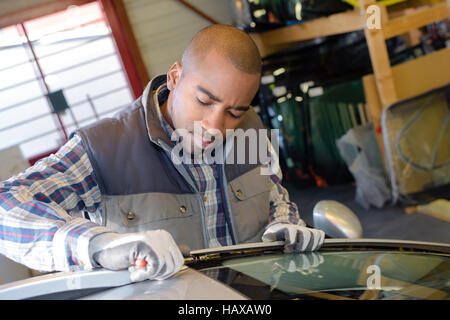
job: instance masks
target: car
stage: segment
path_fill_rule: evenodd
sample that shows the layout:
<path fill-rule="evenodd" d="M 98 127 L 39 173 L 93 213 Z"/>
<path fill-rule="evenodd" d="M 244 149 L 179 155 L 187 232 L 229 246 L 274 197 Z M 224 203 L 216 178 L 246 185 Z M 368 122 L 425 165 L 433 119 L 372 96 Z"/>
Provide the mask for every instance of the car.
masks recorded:
<path fill-rule="evenodd" d="M 246 300 L 250 299 L 265 300 L 404 300 L 450 300 L 450 244 L 386 239 L 373 239 L 355 238 L 361 231 L 358 219 L 338 203 L 322 203 L 314 208 L 315 227 L 325 230 L 327 236 L 320 250 L 312 252 L 285 253 L 283 241 L 240 244 L 231 246 L 190 251 L 181 270 L 169 279 L 159 281 L 149 280 L 131 283 L 128 270 L 114 271 L 103 269 L 69 272 L 58 272 L 0 285 L 0 299 L 68 299 L 95 300 L 99 299 L 116 300 L 130 299 L 181 300 Z M 330 238 L 330 234 L 343 236 L 340 238 Z"/>

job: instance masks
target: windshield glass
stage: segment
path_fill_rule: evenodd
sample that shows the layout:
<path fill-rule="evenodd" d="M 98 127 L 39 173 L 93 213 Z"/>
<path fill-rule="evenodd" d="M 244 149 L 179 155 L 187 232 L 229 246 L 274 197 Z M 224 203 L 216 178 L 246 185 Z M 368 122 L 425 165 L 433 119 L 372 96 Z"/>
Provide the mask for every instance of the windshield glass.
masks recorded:
<path fill-rule="evenodd" d="M 228 259 L 221 261 L 219 266 L 204 268 L 200 271 L 234 288 L 251 298 L 258 299 L 439 299 L 450 299 L 450 256 L 437 254 L 387 251 L 358 251 L 356 252 L 314 252 L 299 254 L 291 254 L 273 253 L 261 255 Z"/>

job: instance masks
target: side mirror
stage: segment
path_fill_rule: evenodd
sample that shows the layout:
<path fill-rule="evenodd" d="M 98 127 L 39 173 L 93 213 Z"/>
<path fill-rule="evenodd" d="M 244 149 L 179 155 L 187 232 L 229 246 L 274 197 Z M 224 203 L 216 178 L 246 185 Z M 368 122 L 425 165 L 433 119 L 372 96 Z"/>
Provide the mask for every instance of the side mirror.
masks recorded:
<path fill-rule="evenodd" d="M 316 228 L 324 231 L 326 235 L 332 238 L 362 238 L 362 227 L 358 218 L 351 209 L 339 202 L 331 200 L 321 200 L 313 207 L 313 214 L 314 228 Z"/>

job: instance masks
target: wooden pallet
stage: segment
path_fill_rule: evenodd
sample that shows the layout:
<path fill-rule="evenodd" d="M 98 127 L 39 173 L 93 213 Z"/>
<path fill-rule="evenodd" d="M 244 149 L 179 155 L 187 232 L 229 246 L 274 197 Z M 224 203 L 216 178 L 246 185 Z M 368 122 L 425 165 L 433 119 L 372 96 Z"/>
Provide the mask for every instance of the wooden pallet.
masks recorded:
<path fill-rule="evenodd" d="M 363 82 L 369 116 L 374 125 L 375 132 L 382 154 L 384 149 L 381 134 L 380 120 L 382 109 L 403 99 L 412 97 L 441 86 L 450 82 L 450 49 L 443 49 L 439 51 L 396 66 L 391 68 L 385 40 L 396 36 L 406 34 L 429 24 L 449 17 L 449 6 L 446 0 L 412 0 L 395 5 L 391 11 L 387 10 L 383 5 L 379 5 L 381 16 L 381 29 L 367 29 L 366 24 L 367 18 L 365 14 L 369 6 L 376 4 L 376 0 L 359 0 L 360 9 L 340 13 L 302 23 L 260 33 L 250 34 L 259 48 L 261 55 L 265 57 L 291 46 L 299 42 L 316 38 L 360 30 L 364 30 L 374 73 L 363 77 Z M 421 9 L 413 10 L 408 8 L 407 4 L 416 6 L 421 5 Z M 410 36 L 415 37 L 417 42 L 417 36 L 412 32 Z"/>

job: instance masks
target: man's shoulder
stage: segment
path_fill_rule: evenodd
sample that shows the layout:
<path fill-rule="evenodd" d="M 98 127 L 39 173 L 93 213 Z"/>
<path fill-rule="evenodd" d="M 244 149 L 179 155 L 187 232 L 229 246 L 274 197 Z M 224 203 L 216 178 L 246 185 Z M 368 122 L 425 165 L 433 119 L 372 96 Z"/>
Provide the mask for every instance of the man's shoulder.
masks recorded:
<path fill-rule="evenodd" d="M 84 126 L 80 128 L 71 135 L 79 133 L 83 136 L 92 132 L 103 132 L 109 128 L 110 128 L 116 133 L 120 127 L 130 126 L 129 122 L 135 122 L 140 120 L 141 114 L 139 114 L 143 111 L 143 107 L 141 103 L 139 98 L 129 105 L 119 110 L 111 116 L 103 118 L 88 125 Z M 107 132 L 107 134 L 113 134 L 113 132 Z"/>
<path fill-rule="evenodd" d="M 238 128 L 245 130 L 250 129 L 264 129 L 265 127 L 262 121 L 262 120 L 258 114 L 252 106 L 250 106 L 250 108 L 246 113 L 239 125 Z"/>

